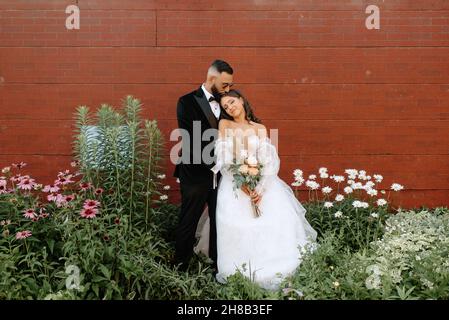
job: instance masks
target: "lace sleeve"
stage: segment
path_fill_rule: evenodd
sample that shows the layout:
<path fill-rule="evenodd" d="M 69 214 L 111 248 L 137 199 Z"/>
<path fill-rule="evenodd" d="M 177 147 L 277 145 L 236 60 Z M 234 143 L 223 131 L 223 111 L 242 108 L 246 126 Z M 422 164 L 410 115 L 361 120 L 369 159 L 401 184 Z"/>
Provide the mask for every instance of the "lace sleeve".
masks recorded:
<path fill-rule="evenodd" d="M 232 144 L 232 138 L 218 138 L 215 143 L 214 150 L 214 154 L 216 158 L 215 163 L 216 163 L 211 169 L 214 174 L 213 186 L 214 190 L 217 186 L 217 175 L 220 170 L 224 174 L 228 167 L 233 161 Z"/>
<path fill-rule="evenodd" d="M 275 146 L 271 142 L 268 138 L 260 139 L 260 143 L 257 150 L 257 155 L 258 159 L 263 166 L 261 172 L 261 179 L 257 186 L 255 191 L 260 194 L 264 192 L 268 181 L 272 178 L 278 175 L 280 167 L 280 160 Z"/>

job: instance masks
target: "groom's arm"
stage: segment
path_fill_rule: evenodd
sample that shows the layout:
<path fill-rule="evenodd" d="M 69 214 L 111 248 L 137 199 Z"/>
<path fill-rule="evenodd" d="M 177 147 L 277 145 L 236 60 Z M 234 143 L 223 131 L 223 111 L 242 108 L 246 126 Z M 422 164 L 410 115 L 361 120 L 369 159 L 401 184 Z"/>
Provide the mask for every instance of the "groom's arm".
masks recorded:
<path fill-rule="evenodd" d="M 177 115 L 178 127 L 187 133 L 188 133 L 187 142 L 183 138 L 182 147 L 182 158 L 185 159 L 184 157 L 188 158 L 191 164 L 202 164 L 211 169 L 215 165 L 214 163 L 208 164 L 203 161 L 202 156 L 203 150 L 210 142 L 206 141 L 202 141 L 201 135 L 196 138 L 200 139 L 201 149 L 199 152 L 194 152 L 193 147 L 193 139 L 195 138 L 193 134 L 193 124 L 195 120 L 201 122 L 201 121 L 195 118 L 192 112 L 185 103 L 185 101 L 180 97 L 177 104 Z"/>
<path fill-rule="evenodd" d="M 177 105 L 177 116 L 178 128 L 182 129 L 182 144 L 182 159 L 189 158 L 190 164 L 194 162 L 192 160 L 193 148 L 193 143 L 192 139 L 193 133 L 193 122 L 192 115 L 186 111 L 186 107 L 182 98 L 179 98 Z M 188 137 L 183 136 L 187 133 Z"/>

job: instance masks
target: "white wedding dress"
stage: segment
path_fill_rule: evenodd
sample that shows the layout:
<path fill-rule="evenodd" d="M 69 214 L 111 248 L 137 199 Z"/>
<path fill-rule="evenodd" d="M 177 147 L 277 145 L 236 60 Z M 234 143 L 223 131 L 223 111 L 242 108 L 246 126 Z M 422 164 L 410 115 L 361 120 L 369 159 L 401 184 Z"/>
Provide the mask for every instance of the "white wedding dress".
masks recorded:
<path fill-rule="evenodd" d="M 218 272 L 216 277 L 219 282 L 225 283 L 228 276 L 233 274 L 238 270 L 245 275 L 266 289 L 276 289 L 285 277 L 293 273 L 301 262 L 301 248 L 309 242 L 315 243 L 317 233 L 305 218 L 305 209 L 296 198 L 290 186 L 278 177 L 280 161 L 275 147 L 268 138 L 261 138 L 254 135 L 248 137 L 248 148 L 244 151 L 250 156 L 255 156 L 259 162 L 263 164 L 261 180 L 256 189 L 262 196 L 259 206 L 261 213 L 261 217 L 255 217 L 249 196 L 239 189 L 233 190 L 233 177 L 229 169 L 229 163 L 234 158 L 233 137 L 217 139 L 215 146 L 216 164 L 212 170 L 215 174 L 220 170 L 222 177 L 218 185 L 216 216 L 217 240 L 217 260 Z M 206 253 L 207 249 L 209 227 L 207 219 L 203 227 L 199 227 L 201 238 L 194 251 Z"/>

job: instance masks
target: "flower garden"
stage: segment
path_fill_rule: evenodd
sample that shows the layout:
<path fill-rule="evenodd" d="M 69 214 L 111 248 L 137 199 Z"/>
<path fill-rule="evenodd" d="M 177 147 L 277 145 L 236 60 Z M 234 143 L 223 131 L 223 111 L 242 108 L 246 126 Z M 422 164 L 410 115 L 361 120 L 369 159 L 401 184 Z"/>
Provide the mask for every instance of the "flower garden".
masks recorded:
<path fill-rule="evenodd" d="M 345 169 L 343 175 L 330 174 L 324 166 L 305 178 L 301 169 L 294 170 L 292 188 L 298 196 L 300 189 L 309 191 L 309 201 L 301 202 L 307 210 L 306 217 L 318 234 L 318 242 L 314 249 L 304 248 L 304 259 L 295 274 L 287 279 L 279 291 L 265 291 L 238 273 L 231 277 L 225 286 L 214 281 L 209 261 L 204 257 L 196 255 L 186 273 L 179 271 L 173 263 L 174 247 L 174 228 L 177 222 L 178 206 L 169 202 L 166 192 L 169 188 L 161 164 L 164 152 L 164 138 L 155 121 L 141 119 L 141 102 L 130 95 L 123 100 L 123 108 L 119 111 L 104 103 L 93 115 L 88 107 L 80 106 L 75 114 L 76 128 L 73 145 L 74 157 L 70 168 L 56 174 L 53 184 L 43 185 L 25 173 L 29 165 L 23 162 L 4 165 L 0 177 L 0 299 L 281 299 L 285 300 L 310 299 L 449 299 L 449 208 L 392 209 L 393 196 L 404 188 L 393 180 L 386 191 L 378 187 L 385 179 L 378 173 L 369 174 L 363 170 Z"/>

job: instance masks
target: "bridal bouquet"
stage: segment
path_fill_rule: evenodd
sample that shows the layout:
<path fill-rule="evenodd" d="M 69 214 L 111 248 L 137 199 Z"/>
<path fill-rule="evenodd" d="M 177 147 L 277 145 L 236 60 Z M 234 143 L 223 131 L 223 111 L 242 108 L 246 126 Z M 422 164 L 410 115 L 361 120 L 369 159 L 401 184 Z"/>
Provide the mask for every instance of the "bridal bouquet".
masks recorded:
<path fill-rule="evenodd" d="M 239 189 L 244 185 L 251 191 L 255 190 L 258 184 L 261 179 L 261 170 L 263 165 L 259 163 L 256 157 L 252 156 L 245 156 L 243 163 L 239 163 L 235 158 L 230 166 L 230 171 L 232 172 L 234 180 L 234 190 Z M 253 210 L 255 217 L 260 217 L 261 213 L 259 208 L 256 203 L 252 201 Z"/>

